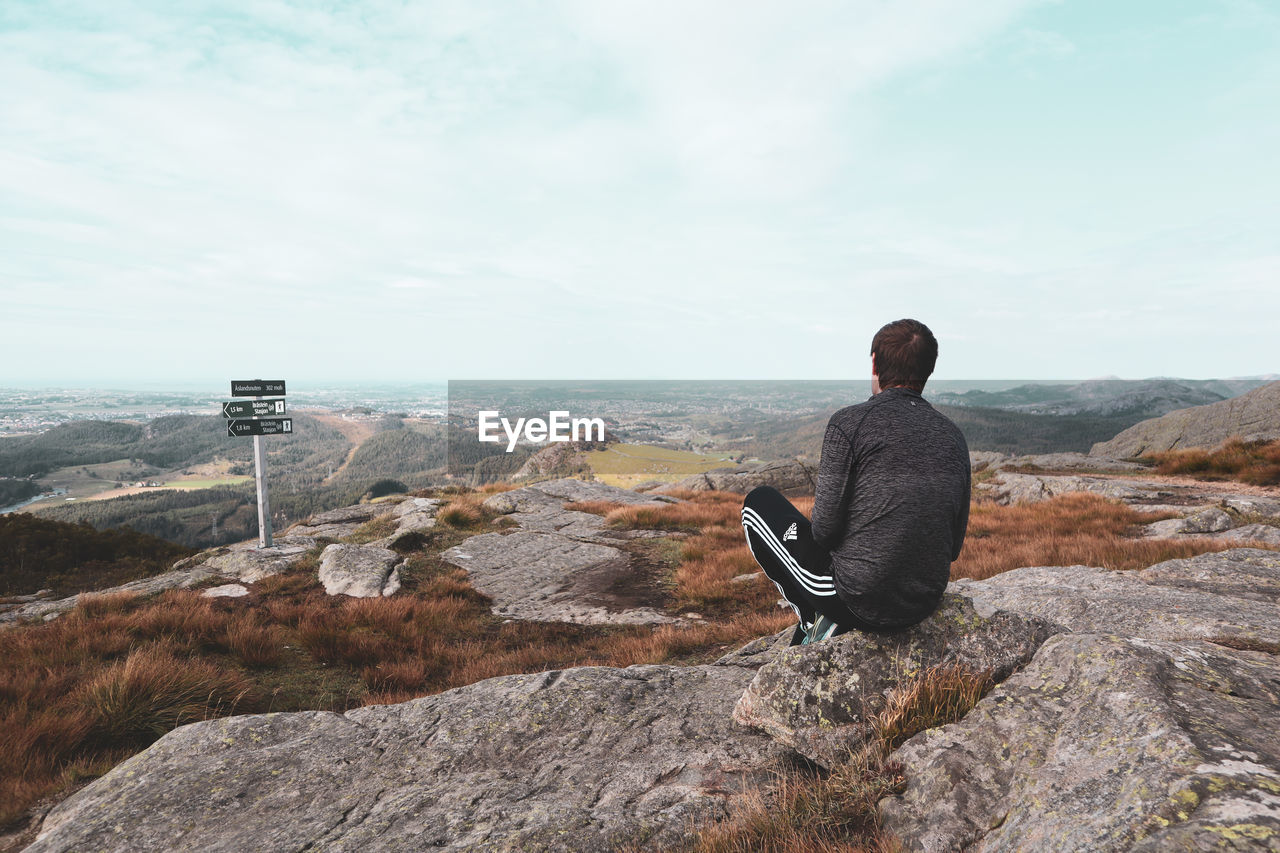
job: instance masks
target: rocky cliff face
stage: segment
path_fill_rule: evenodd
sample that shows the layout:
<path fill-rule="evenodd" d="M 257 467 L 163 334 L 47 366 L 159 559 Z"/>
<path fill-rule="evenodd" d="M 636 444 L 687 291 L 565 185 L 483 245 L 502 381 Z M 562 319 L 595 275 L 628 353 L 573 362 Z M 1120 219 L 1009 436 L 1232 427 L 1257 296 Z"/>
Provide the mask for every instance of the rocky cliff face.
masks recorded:
<path fill-rule="evenodd" d="M 1214 446 L 1233 436 L 1249 439 L 1262 438 L 1269 439 L 1280 438 L 1280 382 L 1272 382 L 1240 396 L 1207 405 L 1177 410 L 1156 418 L 1141 422 L 1123 431 L 1109 441 L 1093 445 L 1089 455 L 1125 458 L 1182 448 Z"/>

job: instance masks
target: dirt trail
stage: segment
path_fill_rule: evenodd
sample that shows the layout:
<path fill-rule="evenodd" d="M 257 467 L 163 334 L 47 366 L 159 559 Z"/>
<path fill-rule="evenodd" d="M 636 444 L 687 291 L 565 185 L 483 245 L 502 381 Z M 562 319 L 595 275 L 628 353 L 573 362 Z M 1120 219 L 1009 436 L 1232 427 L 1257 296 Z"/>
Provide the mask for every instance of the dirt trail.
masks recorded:
<path fill-rule="evenodd" d="M 317 420 L 338 430 L 352 445 L 345 459 L 333 473 L 322 481 L 323 485 L 331 483 L 347 468 L 361 444 L 377 432 L 377 426 L 375 421 L 355 420 L 347 419 L 340 415 L 324 412 L 308 411 L 307 414 Z"/>

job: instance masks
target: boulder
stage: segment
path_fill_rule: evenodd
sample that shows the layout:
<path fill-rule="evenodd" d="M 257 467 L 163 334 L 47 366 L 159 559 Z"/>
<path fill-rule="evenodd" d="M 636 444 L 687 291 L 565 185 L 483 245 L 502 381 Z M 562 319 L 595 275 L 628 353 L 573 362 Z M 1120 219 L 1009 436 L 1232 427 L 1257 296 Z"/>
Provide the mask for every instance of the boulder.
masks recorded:
<path fill-rule="evenodd" d="M 432 498 L 411 497 L 397 505 L 392 513 L 397 521 L 397 529 L 391 538 L 410 532 L 424 530 L 434 527 L 438 510 L 443 505 L 444 500 Z"/>
<path fill-rule="evenodd" d="M 623 669 L 593 667 L 496 678 L 403 704 L 362 708 L 345 713 L 311 712 L 231 717 L 179 727 L 51 810 L 31 851 L 129 850 L 496 850 L 599 851 L 634 844 L 669 850 L 697 823 L 723 817 L 737 807 L 741 790 L 767 784 L 786 759 L 786 751 L 761 734 L 730 725 L 730 709 L 753 673 L 748 667 L 716 666 L 640 666 Z"/>
<path fill-rule="evenodd" d="M 1280 553 L 1260 550 L 1236 550 L 1165 562 L 1140 571 L 1117 571 L 1085 566 L 1055 567 L 1030 567 L 1012 570 L 983 581 L 960 580 L 948 585 L 951 591 L 969 597 L 978 606 L 1005 609 L 1042 618 L 1074 633 L 1111 633 L 1134 637 L 1168 640 L 1228 638 L 1247 641 L 1271 640 L 1280 635 L 1280 608 L 1266 591 L 1280 584 Z M 1235 586 L 1256 582 L 1239 577 L 1241 561 L 1248 561 L 1247 577 L 1272 579 L 1255 591 L 1265 594 L 1262 599 L 1237 597 L 1228 591 Z M 1223 578 L 1216 586 L 1202 586 L 1187 581 L 1202 571 L 1206 577 Z"/>
<path fill-rule="evenodd" d="M 1144 526 L 1143 533 L 1147 538 L 1169 538 L 1184 535 L 1197 535 L 1229 530 L 1234 522 L 1231 515 L 1219 507 L 1209 507 L 1184 517 L 1153 522 Z"/>
<path fill-rule="evenodd" d="M 204 561 L 204 566 L 215 571 L 221 576 L 233 578 L 246 583 L 252 583 L 287 571 L 307 554 L 314 545 L 314 539 L 307 539 L 306 543 L 284 544 L 265 549 L 253 548 L 230 548 L 215 554 Z"/>
<path fill-rule="evenodd" d="M 875 634 L 853 631 L 822 643 L 787 648 L 772 662 L 762 666 L 734 709 L 735 721 L 765 732 L 819 764 L 830 767 L 842 762 L 865 738 L 867 716 L 881 709 L 886 692 L 933 665 L 963 664 L 975 671 L 989 671 L 995 680 L 1001 680 L 1030 659 L 1042 643 L 1058 629 L 1041 618 L 977 608 L 963 596 L 948 594 L 931 618 L 899 634 Z"/>
<path fill-rule="evenodd" d="M 771 486 L 788 496 L 813 495 L 816 485 L 816 469 L 797 459 L 750 464 L 733 468 L 719 468 L 685 478 L 666 488 L 673 489 L 685 489 L 695 491 L 717 490 L 745 494 L 759 486 L 766 485 Z"/>
<path fill-rule="evenodd" d="M 362 598 L 392 595 L 400 586 L 397 564 L 401 561 L 400 555 L 388 549 L 369 545 L 335 544 L 328 545 L 321 555 L 318 577 L 329 595 L 343 594 Z"/>
<path fill-rule="evenodd" d="M 917 734 L 893 755 L 904 767 L 908 785 L 902 794 L 880 802 L 885 827 L 913 851 L 1001 850 L 1130 851 L 1280 849 L 1280 659 L 1273 655 L 1232 651 L 1206 642 L 1178 642 L 1099 635 L 1061 635 L 1048 640 L 1027 667 L 998 686 L 960 722 Z"/>

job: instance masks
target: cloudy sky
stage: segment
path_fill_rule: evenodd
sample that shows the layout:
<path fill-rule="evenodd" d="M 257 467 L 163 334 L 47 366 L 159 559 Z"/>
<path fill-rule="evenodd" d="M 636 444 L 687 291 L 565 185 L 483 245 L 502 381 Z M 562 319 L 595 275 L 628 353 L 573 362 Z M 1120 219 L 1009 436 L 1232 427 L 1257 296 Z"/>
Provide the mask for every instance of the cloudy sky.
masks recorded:
<path fill-rule="evenodd" d="M 1261 0 L 954 0 L 391 2 L 4 0 L 0 23 L 0 381 L 220 381 L 258 376 L 302 382 L 537 377 L 670 378 L 862 378 L 870 336 L 883 322 L 910 315 L 929 323 L 941 341 L 940 378 L 1212 377 L 1280 372 L 1280 7 Z"/>

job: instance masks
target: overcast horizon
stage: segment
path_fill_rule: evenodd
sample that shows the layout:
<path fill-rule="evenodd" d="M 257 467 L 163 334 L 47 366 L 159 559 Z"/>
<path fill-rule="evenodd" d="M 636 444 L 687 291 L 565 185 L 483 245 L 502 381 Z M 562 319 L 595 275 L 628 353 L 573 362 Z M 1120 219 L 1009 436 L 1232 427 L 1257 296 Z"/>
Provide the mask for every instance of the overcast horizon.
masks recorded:
<path fill-rule="evenodd" d="M 911 315 L 929 324 L 941 343 L 936 379 L 1101 377 L 1210 379 L 1280 374 L 1280 228 L 1280 12 L 1260 2 L 1002 0 L 784 3 L 564 2 L 290 3 L 95 3 L 6 2 L 0 19 L 0 386 L 145 387 L 256 375 L 315 385 L 442 383 L 450 378 L 864 379 L 870 338 L 882 323 Z"/>

